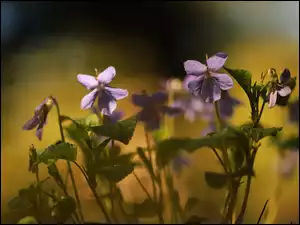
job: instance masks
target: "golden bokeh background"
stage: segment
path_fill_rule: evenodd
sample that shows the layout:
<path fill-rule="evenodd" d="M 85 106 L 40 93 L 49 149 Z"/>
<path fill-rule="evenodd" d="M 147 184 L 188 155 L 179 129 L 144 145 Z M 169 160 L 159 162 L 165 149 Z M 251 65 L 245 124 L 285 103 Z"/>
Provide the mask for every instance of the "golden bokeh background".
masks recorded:
<path fill-rule="evenodd" d="M 2 76 L 10 76 L 15 77 L 13 84 L 1 87 L 1 198 L 2 212 L 10 198 L 15 195 L 20 188 L 29 185 L 34 179 L 34 175 L 27 172 L 28 164 L 28 148 L 32 143 L 38 148 L 43 148 L 54 142 L 60 138 L 55 111 L 50 112 L 48 123 L 45 129 L 42 142 L 37 140 L 33 131 L 22 131 L 21 127 L 33 114 L 33 110 L 47 96 L 51 94 L 56 97 L 60 105 L 61 112 L 74 118 L 81 118 L 89 113 L 80 109 L 80 100 L 87 92 L 77 81 L 75 76 L 79 73 L 94 74 L 94 66 L 103 69 L 111 65 L 116 66 L 117 76 L 113 82 L 114 86 L 128 89 L 129 93 L 139 92 L 143 89 L 155 91 L 163 74 L 156 73 L 157 61 L 157 56 L 161 53 L 148 42 L 136 37 L 117 37 L 113 39 L 91 40 L 83 37 L 77 38 L 73 36 L 63 37 L 48 37 L 39 42 L 35 49 L 23 45 L 11 59 L 9 70 L 2 64 Z M 229 53 L 229 57 L 226 66 L 233 68 L 245 68 L 252 72 L 254 80 L 260 78 L 260 73 L 267 68 L 273 67 L 280 71 L 288 67 L 294 77 L 299 75 L 299 36 L 278 35 L 275 31 L 271 33 L 262 32 L 258 34 L 242 35 L 237 31 L 237 36 L 235 41 L 228 42 L 224 48 L 219 50 Z M 270 144 L 268 140 L 264 140 L 263 144 L 258 153 L 255 168 L 257 176 L 253 181 L 247 213 L 246 222 L 255 222 L 266 200 L 270 198 L 269 212 L 277 212 L 275 223 L 299 222 L 299 190 L 298 167 L 293 179 L 282 181 L 282 194 L 279 204 L 278 213 L 276 210 L 278 202 L 272 201 L 278 180 L 277 166 L 279 158 L 275 147 Z M 206 186 L 204 180 L 204 171 L 211 170 L 222 170 L 213 154 L 207 149 L 201 149 L 190 156 L 192 165 L 184 170 L 182 175 L 177 183 L 184 202 L 188 196 L 196 196 L 211 203 L 213 208 L 204 207 L 198 210 L 206 210 L 210 213 L 222 204 L 224 191 L 214 190 Z M 287 123 L 287 110 L 277 107 L 265 110 L 261 122 L 267 126 L 284 126 L 283 133 L 285 137 L 298 132 L 298 127 Z M 241 124 L 249 119 L 250 112 L 246 96 L 236 83 L 230 94 L 242 100 L 244 104 L 237 108 L 232 119 L 232 123 Z M 88 191 L 80 174 L 76 170 L 76 175 L 86 215 L 90 220 L 99 220 L 98 209 L 90 202 Z M 119 184 L 127 200 L 141 201 L 145 196 L 132 175 L 128 177 Z M 180 118 L 176 118 L 176 136 L 197 136 L 205 125 L 200 121 L 192 125 Z M 133 151 L 137 146 L 145 146 L 142 126 L 138 126 L 132 140 L 128 146 L 124 146 L 124 151 Z M 118 108 L 123 109 L 127 118 L 139 110 L 130 104 L 130 96 L 118 102 Z M 219 4 L 215 11 L 224 16 L 231 6 L 237 9 L 246 2 L 236 3 L 229 2 Z M 138 174 L 150 189 L 150 183 L 144 170 L 138 170 Z M 135 64 L 139 64 L 145 67 L 146 72 L 134 71 Z M 290 100 L 298 98 L 299 87 L 297 79 L 297 85 Z M 263 1 L 260 6 L 256 5 L 255 9 L 263 8 L 267 11 L 270 5 Z M 226 29 L 230 30 L 230 20 Z M 176 78 L 177 74 L 167 74 Z M 289 24 L 280 24 L 281 28 Z M 266 17 L 270 18 L 270 14 L 266 13 Z M 299 21 L 299 10 L 297 16 Z"/>

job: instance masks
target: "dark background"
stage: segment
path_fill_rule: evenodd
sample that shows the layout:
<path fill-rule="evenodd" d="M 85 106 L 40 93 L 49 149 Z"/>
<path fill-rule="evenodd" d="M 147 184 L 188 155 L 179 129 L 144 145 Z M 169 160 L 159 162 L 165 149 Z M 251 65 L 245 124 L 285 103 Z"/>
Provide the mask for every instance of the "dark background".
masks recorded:
<path fill-rule="evenodd" d="M 68 35 L 77 36 L 83 35 L 92 39 L 105 38 L 109 38 L 115 36 L 138 36 L 150 42 L 160 53 L 160 62 L 158 70 L 166 74 L 184 74 L 182 66 L 182 62 L 188 58 L 203 59 L 206 53 L 211 55 L 218 49 L 222 49 L 224 43 L 217 34 L 219 29 L 223 26 L 222 21 L 218 20 L 215 14 L 216 12 L 212 10 L 213 4 L 209 5 L 205 2 L 198 2 L 197 12 L 193 12 L 195 7 L 192 2 L 160 1 L 91 1 L 89 2 L 73 1 L 71 5 L 70 2 L 8 2 L 7 1 L 2 4 L 1 15 L 1 47 L 2 63 L 9 61 L 11 55 L 17 53 L 19 48 L 24 45 L 33 46 L 37 43 L 32 41 L 32 36 L 36 39 L 42 39 L 48 36 L 64 36 Z M 226 29 L 222 29 L 222 36 L 226 36 L 226 42 L 230 37 L 230 32 Z M 183 41 L 184 34 L 188 34 L 189 41 Z M 5 77 L 3 81 L 10 81 L 9 77 Z M 7 26 L 2 25 L 3 21 Z M 131 47 L 134 48 L 134 42 Z"/>

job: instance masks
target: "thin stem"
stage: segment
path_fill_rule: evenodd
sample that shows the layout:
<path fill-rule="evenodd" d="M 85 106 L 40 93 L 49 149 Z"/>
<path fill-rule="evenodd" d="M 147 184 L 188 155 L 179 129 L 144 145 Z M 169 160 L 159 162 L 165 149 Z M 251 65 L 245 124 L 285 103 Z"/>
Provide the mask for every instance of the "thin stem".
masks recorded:
<path fill-rule="evenodd" d="M 223 125 L 223 122 L 220 114 L 218 102 L 216 102 L 218 101 L 214 102 L 215 112 L 217 120 L 217 129 L 218 131 L 222 129 Z"/>
<path fill-rule="evenodd" d="M 243 221 L 245 213 L 247 208 L 248 200 L 249 199 L 251 183 L 252 179 L 252 175 L 251 174 L 247 176 L 246 186 L 245 191 L 245 193 L 242 205 L 241 210 L 238 217 L 237 216 L 236 224 L 241 224 Z M 251 161 L 250 162 L 252 166 L 254 163 L 255 156 L 257 152 L 257 149 L 254 149 Z"/>
<path fill-rule="evenodd" d="M 264 100 L 259 114 L 257 119 L 254 125 L 255 128 L 259 123 L 262 115 L 262 113 L 263 113 L 266 102 L 265 100 Z"/>
<path fill-rule="evenodd" d="M 220 156 L 216 150 L 215 148 L 211 148 L 219 161 L 223 168 L 226 173 L 228 173 L 228 171 L 225 165 Z"/>
<path fill-rule="evenodd" d="M 146 194 L 150 201 L 151 200 L 152 201 L 151 195 L 149 193 L 145 187 L 142 183 L 141 181 L 134 171 L 132 173 L 139 184 L 143 190 Z"/>
<path fill-rule="evenodd" d="M 115 188 L 115 184 L 113 182 L 109 182 L 110 184 L 109 183 L 110 187 L 110 191 L 111 195 L 112 196 L 110 200 L 111 200 L 111 215 L 115 223 L 118 223 L 118 219 L 115 213 L 115 209 L 114 198 Z"/>
<path fill-rule="evenodd" d="M 153 167 L 153 163 L 151 151 L 150 144 L 149 136 L 147 131 L 145 127 L 144 129 L 146 142 L 147 148 L 148 153 L 149 161 L 152 167 Z M 153 195 L 154 201 L 158 200 L 157 199 L 157 192 L 155 182 L 152 178 L 151 181 L 152 181 Z"/>
<path fill-rule="evenodd" d="M 75 197 L 77 202 L 79 214 L 81 218 L 80 218 L 83 223 L 85 221 L 84 218 L 82 211 L 81 203 L 80 200 L 78 192 L 75 181 L 74 175 L 72 170 L 71 167 L 70 161 L 67 160 L 69 171 L 72 183 L 74 189 Z"/>
<path fill-rule="evenodd" d="M 69 173 L 71 178 L 73 188 L 74 190 L 76 200 L 79 212 L 79 214 L 81 218 L 80 218 L 84 223 L 84 218 L 83 216 L 81 204 L 76 185 L 75 180 L 71 166 L 70 162 L 67 159 L 67 165 L 69 172 L 67 175 L 67 177 Z M 60 115 L 60 109 L 58 103 L 55 98 L 51 97 L 57 110 L 58 120 L 59 128 L 62 142 L 65 142 L 65 139 L 63 131 L 62 123 Z M 67 183 L 65 183 L 66 187 L 67 190 Z M 67 182 L 67 179 L 66 180 Z"/>
<path fill-rule="evenodd" d="M 263 215 L 268 204 L 269 200 L 268 199 L 265 203 L 261 213 L 260 212 L 259 220 L 258 218 L 257 224 L 259 224 Z"/>
<path fill-rule="evenodd" d="M 89 186 L 92 191 L 98 205 L 102 211 L 108 223 L 112 223 L 112 222 L 107 212 L 106 211 L 105 207 L 101 200 L 96 191 L 91 184 L 87 175 L 80 165 L 77 162 L 73 161 L 71 162 L 74 163 L 80 170 L 84 176 Z"/>

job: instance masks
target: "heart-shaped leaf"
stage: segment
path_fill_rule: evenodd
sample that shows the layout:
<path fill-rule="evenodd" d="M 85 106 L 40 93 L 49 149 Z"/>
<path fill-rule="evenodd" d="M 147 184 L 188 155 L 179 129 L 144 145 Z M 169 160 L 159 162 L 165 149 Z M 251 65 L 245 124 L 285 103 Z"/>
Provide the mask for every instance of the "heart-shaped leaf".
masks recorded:
<path fill-rule="evenodd" d="M 114 140 L 117 140 L 127 145 L 131 139 L 134 133 L 137 122 L 137 118 L 138 117 L 134 116 L 124 120 L 116 122 L 118 123 L 112 124 L 106 124 L 99 126 L 94 126 L 90 127 L 91 130 L 98 135 L 108 137 Z"/>

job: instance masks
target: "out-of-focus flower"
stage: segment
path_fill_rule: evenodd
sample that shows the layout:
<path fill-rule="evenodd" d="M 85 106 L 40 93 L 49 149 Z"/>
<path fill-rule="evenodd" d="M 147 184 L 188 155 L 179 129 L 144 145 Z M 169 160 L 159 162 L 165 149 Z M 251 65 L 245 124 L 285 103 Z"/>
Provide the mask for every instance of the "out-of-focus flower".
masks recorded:
<path fill-rule="evenodd" d="M 110 123 L 114 124 L 116 123 L 123 118 L 124 114 L 122 111 L 115 111 L 109 116 L 104 116 L 104 123 Z"/>
<path fill-rule="evenodd" d="M 81 104 L 81 109 L 86 109 L 91 108 L 95 101 L 98 96 L 98 107 L 101 112 L 105 115 L 111 115 L 117 106 L 116 100 L 122 99 L 128 96 L 128 91 L 124 89 L 114 88 L 110 87 L 108 84 L 112 81 L 116 74 L 116 71 L 114 67 L 110 66 L 102 72 L 98 74 L 97 79 L 93 76 L 89 75 L 79 74 L 77 76 L 78 81 L 89 90 L 93 90 L 90 93 L 83 97 Z"/>
<path fill-rule="evenodd" d="M 216 132 L 217 128 L 216 130 L 216 124 L 214 120 L 213 120 L 209 122 L 208 126 L 201 131 L 201 136 L 205 136 L 211 133 Z"/>
<path fill-rule="evenodd" d="M 184 62 L 184 66 L 187 76 L 195 76 L 195 78 L 189 77 L 186 79 L 191 79 L 188 83 L 189 90 L 193 95 L 202 97 L 205 102 L 213 102 L 218 101 L 221 97 L 221 90 L 228 90 L 233 87 L 233 81 L 231 77 L 225 73 L 221 73 L 217 72 L 222 68 L 226 61 L 228 56 L 226 53 L 222 53 L 220 52 L 211 57 L 206 60 L 206 65 L 194 60 L 189 60 Z"/>
<path fill-rule="evenodd" d="M 35 128 L 36 126 L 36 135 L 39 140 L 43 139 L 42 138 L 43 129 L 47 122 L 47 117 L 53 105 L 53 99 L 49 97 L 47 97 L 42 103 L 35 108 L 34 112 L 34 116 L 28 121 L 23 125 L 22 129 L 25 130 L 31 130 Z"/>
<path fill-rule="evenodd" d="M 219 104 L 219 108 L 221 117 L 224 119 L 230 118 L 233 114 L 234 110 L 235 107 L 241 104 L 241 102 L 237 99 L 231 96 L 230 95 L 227 91 L 222 91 L 222 95 L 220 101 L 218 102 Z"/>
<path fill-rule="evenodd" d="M 293 174 L 294 171 L 297 166 L 297 162 L 299 158 L 299 150 L 297 149 L 293 149 L 295 150 L 285 151 L 285 154 L 278 160 L 280 160 L 278 166 L 278 173 L 282 176 L 286 178 L 290 178 Z"/>
<path fill-rule="evenodd" d="M 271 76 L 271 83 L 268 95 L 266 100 L 268 101 L 268 108 L 273 108 L 277 102 L 278 96 L 285 97 L 291 94 L 292 90 L 291 89 L 288 85 L 288 83 L 291 79 L 291 75 L 289 70 L 287 69 L 285 69 L 282 73 L 280 77 L 280 83 L 278 80 L 278 75 L 275 73 L 271 71 L 270 70 Z"/>
<path fill-rule="evenodd" d="M 289 115 L 289 120 L 294 123 L 299 123 L 299 99 L 296 100 L 288 105 Z"/>
<path fill-rule="evenodd" d="M 183 86 L 182 85 L 182 81 L 181 83 L 180 79 L 174 78 L 169 78 L 171 79 L 163 80 L 158 84 L 160 84 L 160 88 L 163 90 L 168 91 L 181 91 Z"/>
<path fill-rule="evenodd" d="M 172 168 L 174 172 L 178 175 L 179 175 L 182 170 L 184 166 L 189 166 L 191 163 L 190 159 L 184 156 L 177 156 L 174 160 L 173 158 L 172 164 Z"/>
<path fill-rule="evenodd" d="M 184 115 L 185 119 L 193 123 L 197 115 L 203 119 L 209 120 L 214 116 L 213 109 L 213 105 L 208 103 L 204 103 L 202 99 L 198 97 L 192 96 L 191 97 L 183 98 L 175 100 L 173 104 L 172 103 L 172 107 L 180 108 L 184 113 Z"/>
<path fill-rule="evenodd" d="M 155 93 L 150 96 L 148 95 L 145 92 L 141 94 L 133 94 L 132 97 L 132 102 L 137 106 L 142 107 L 142 109 L 139 113 L 139 120 L 145 123 L 146 127 L 146 129 L 152 131 L 158 129 L 160 126 L 161 115 L 166 114 L 170 116 L 178 115 L 181 111 L 179 108 L 170 107 L 164 105 L 168 98 L 166 93 L 160 92 Z"/>

